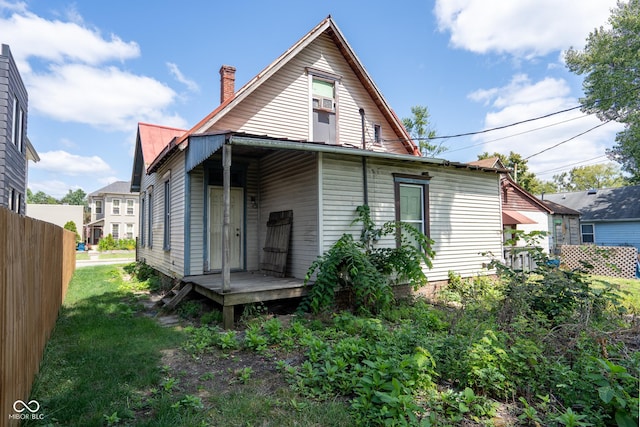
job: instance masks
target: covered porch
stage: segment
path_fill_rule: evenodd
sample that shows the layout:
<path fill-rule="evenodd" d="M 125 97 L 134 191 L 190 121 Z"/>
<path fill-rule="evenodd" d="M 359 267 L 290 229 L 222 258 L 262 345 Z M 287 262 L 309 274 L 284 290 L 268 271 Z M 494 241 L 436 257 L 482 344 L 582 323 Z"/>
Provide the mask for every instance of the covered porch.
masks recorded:
<path fill-rule="evenodd" d="M 303 280 L 289 277 L 280 278 L 266 275 L 259 271 L 247 271 L 245 272 L 231 272 L 229 277 L 231 285 L 228 290 L 223 291 L 223 274 L 210 274 L 187 276 L 182 279 L 183 284 L 190 285 L 194 291 L 221 305 L 223 313 L 223 327 L 228 330 L 234 327 L 235 306 L 246 304 L 302 297 L 308 294 L 308 287 L 304 285 Z"/>

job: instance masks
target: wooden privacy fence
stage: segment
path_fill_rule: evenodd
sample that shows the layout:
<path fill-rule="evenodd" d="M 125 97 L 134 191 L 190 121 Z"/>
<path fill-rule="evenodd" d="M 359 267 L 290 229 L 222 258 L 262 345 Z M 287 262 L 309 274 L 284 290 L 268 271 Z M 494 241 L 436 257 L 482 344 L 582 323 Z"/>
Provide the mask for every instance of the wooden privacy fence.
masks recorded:
<path fill-rule="evenodd" d="M 564 266 L 569 269 L 580 268 L 584 268 L 580 261 L 584 261 L 593 266 L 593 269 L 587 270 L 592 274 L 611 277 L 617 277 L 631 279 L 635 278 L 636 266 L 638 251 L 635 247 L 620 247 L 587 245 L 561 245 L 561 261 Z"/>
<path fill-rule="evenodd" d="M 16 214 L 0 207 L 0 406 L 0 426 L 20 424 L 20 419 L 37 417 L 36 404 L 27 404 L 33 381 L 38 371 L 46 343 L 54 326 L 70 280 L 75 268 L 75 234 L 56 225 Z"/>

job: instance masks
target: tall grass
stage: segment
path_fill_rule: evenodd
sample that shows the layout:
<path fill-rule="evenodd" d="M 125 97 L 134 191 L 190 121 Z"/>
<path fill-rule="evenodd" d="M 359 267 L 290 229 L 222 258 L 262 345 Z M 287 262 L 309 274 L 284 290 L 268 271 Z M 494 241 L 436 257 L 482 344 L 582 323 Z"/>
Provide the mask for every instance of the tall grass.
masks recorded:
<path fill-rule="evenodd" d="M 41 370 L 34 384 L 31 398 L 39 401 L 44 419 L 36 423 L 76 426 L 105 425 L 105 415 L 116 413 L 125 418 L 134 416 L 141 395 L 160 380 L 161 350 L 179 345 L 182 339 L 180 332 L 162 327 L 153 319 L 136 314 L 140 307 L 132 293 L 122 289 L 121 268 L 114 266 L 98 266 L 78 270 L 72 280 L 55 329 L 46 350 Z"/>

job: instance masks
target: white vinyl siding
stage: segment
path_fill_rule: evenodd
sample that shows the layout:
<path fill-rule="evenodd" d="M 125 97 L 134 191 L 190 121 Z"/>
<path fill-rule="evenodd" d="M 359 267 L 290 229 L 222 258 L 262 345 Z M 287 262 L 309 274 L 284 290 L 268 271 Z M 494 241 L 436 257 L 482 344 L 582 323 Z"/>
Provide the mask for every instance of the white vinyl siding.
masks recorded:
<path fill-rule="evenodd" d="M 479 172 L 470 172 L 446 168 L 369 159 L 367 167 L 369 204 L 372 211 L 372 218 L 377 225 L 395 220 L 393 172 L 418 176 L 427 171 L 431 177 L 429 183 L 429 207 L 428 226 L 436 255 L 433 269 L 426 272 L 429 280 L 447 280 L 448 271 L 454 271 L 466 277 L 485 272 L 482 266 L 490 261 L 480 253 L 490 251 L 499 256 L 502 250 L 501 214 L 498 175 Z M 346 231 L 358 238 L 360 230 L 358 226 L 349 226 L 356 214 L 356 206 L 363 204 L 362 183 L 362 164 L 360 158 L 347 159 L 325 154 L 322 160 L 323 210 L 322 225 L 323 247 L 325 251 Z M 390 246 L 395 245 L 395 238 L 388 237 L 377 244 Z"/>
<path fill-rule="evenodd" d="M 260 192 L 260 248 L 265 247 L 266 225 L 270 212 L 289 210 L 293 210 L 293 218 L 287 268 L 287 276 L 304 278 L 309 266 L 318 256 L 318 249 L 317 179 L 316 155 L 307 152 L 277 152 L 262 159 L 260 165 L 260 170 L 262 178 Z M 260 258 L 264 255 L 260 249 Z"/>
<path fill-rule="evenodd" d="M 190 238 L 190 261 L 188 274 L 193 275 L 203 274 L 205 272 L 204 265 L 204 253 L 203 251 L 205 242 L 204 237 L 207 232 L 207 229 L 204 224 L 205 201 L 204 170 L 202 164 L 190 172 L 190 198 L 191 202 L 190 229 L 189 240 Z"/>
<path fill-rule="evenodd" d="M 536 222 L 535 224 L 517 224 L 516 229 L 528 234 L 534 231 L 540 231 L 548 233 L 549 229 L 548 227 L 549 223 L 549 216 L 546 212 L 523 210 L 517 210 L 517 212 Z M 536 242 L 538 247 L 539 246 L 547 252 L 550 244 L 550 235 L 540 236 Z M 524 246 L 528 243 L 523 240 L 519 240 L 517 244 L 519 246 Z"/>
<path fill-rule="evenodd" d="M 179 155 L 172 157 L 154 173 L 150 175 L 143 175 L 141 187 L 147 190 L 147 215 L 152 217 L 147 235 L 147 247 L 139 248 L 138 257 L 142 259 L 165 275 L 172 277 L 184 277 L 184 242 L 185 196 L 184 155 Z M 171 207 L 170 228 L 171 251 L 163 251 L 164 211 L 164 190 L 165 174 L 171 170 L 170 197 Z M 152 185 L 152 192 L 148 191 Z"/>
<path fill-rule="evenodd" d="M 327 35 L 323 35 L 301 52 L 229 113 L 213 125 L 212 129 L 224 130 L 229 129 L 255 134 L 299 140 L 311 140 L 311 86 L 310 78 L 306 71 L 308 67 L 341 76 L 340 82 L 337 86 L 337 138 L 339 144 L 362 146 L 362 130 L 360 108 L 365 109 L 365 139 L 369 142 L 367 148 L 379 151 L 385 151 L 406 154 L 406 150 L 398 140 L 397 135 L 391 131 L 391 126 L 384 118 L 373 101 L 331 39 Z M 374 124 L 380 125 L 382 143 L 377 145 L 373 144 L 375 136 Z"/>

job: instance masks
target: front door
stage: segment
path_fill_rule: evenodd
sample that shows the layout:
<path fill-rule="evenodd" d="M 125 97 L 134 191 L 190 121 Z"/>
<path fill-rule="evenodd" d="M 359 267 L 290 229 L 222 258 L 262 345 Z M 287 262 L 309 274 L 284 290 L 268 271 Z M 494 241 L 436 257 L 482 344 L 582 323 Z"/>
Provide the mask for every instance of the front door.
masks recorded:
<path fill-rule="evenodd" d="M 209 192 L 209 270 L 222 270 L 222 244 L 223 212 L 223 191 L 222 187 L 210 186 Z M 244 194 L 242 188 L 231 188 L 230 193 L 230 225 L 229 229 L 230 243 L 230 256 L 229 263 L 231 269 L 243 269 L 243 231 Z"/>

